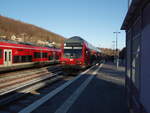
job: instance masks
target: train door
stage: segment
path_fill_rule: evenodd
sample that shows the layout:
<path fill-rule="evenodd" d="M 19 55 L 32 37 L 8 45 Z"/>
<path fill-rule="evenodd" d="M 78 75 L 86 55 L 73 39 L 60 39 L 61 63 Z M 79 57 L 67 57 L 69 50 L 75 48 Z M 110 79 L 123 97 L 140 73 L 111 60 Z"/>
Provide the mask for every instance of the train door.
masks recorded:
<path fill-rule="evenodd" d="M 53 60 L 57 59 L 56 58 L 56 54 L 57 53 L 53 52 Z"/>
<path fill-rule="evenodd" d="M 89 50 L 85 50 L 85 63 L 88 65 L 90 65 L 90 55 Z"/>
<path fill-rule="evenodd" d="M 7 66 L 11 66 L 12 64 L 12 50 L 10 49 L 4 49 L 4 65 Z"/>

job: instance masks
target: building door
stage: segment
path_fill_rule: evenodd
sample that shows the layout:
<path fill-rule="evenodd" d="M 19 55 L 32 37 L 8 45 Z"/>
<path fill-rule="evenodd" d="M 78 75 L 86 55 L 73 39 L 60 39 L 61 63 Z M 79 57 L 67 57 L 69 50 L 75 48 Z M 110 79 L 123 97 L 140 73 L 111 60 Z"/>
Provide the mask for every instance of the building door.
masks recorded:
<path fill-rule="evenodd" d="M 12 50 L 10 49 L 4 49 L 4 65 L 7 66 L 11 66 L 12 64 Z"/>

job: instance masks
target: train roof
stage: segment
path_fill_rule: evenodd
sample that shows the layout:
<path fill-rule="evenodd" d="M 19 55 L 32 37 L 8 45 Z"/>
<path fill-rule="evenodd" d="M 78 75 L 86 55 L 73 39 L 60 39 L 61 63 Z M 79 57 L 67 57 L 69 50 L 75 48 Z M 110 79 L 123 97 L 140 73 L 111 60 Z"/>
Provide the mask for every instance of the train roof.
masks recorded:
<path fill-rule="evenodd" d="M 28 42 L 18 42 L 11 40 L 4 39 L 0 39 L 1 42 L 3 42 L 15 44 L 19 44 L 28 45 L 36 46 L 38 45 Z"/>
<path fill-rule="evenodd" d="M 3 46 L 11 46 L 23 48 L 27 48 L 30 49 L 28 48 L 33 49 L 45 49 L 49 50 L 50 49 L 56 51 L 60 51 L 60 49 L 58 48 L 53 48 L 49 46 L 42 46 L 30 43 L 26 42 L 18 42 L 5 39 L 0 39 L 0 45 Z"/>
<path fill-rule="evenodd" d="M 83 43 L 84 41 L 85 40 L 78 36 L 74 36 L 64 41 L 64 43 Z"/>
<path fill-rule="evenodd" d="M 27 45 L 36 46 L 38 45 L 28 42 L 18 42 L 18 44 L 22 44 Z"/>
<path fill-rule="evenodd" d="M 3 39 L 0 38 L 0 42 L 5 42 L 14 44 L 18 44 L 19 43 L 11 40 Z"/>
<path fill-rule="evenodd" d="M 89 43 L 82 38 L 78 36 L 74 36 L 70 38 L 65 40 L 64 43 L 86 43 L 86 45 L 89 49 L 94 50 L 98 52 L 100 52 L 100 50 L 92 45 L 92 44 Z"/>
<path fill-rule="evenodd" d="M 13 44 L 18 44 L 32 46 L 37 47 L 41 47 L 54 48 L 54 49 L 56 48 L 46 45 L 42 45 L 44 46 L 39 45 L 29 42 L 18 42 L 10 40 L 5 39 L 1 39 L 0 37 L 0 42 L 3 42 Z"/>

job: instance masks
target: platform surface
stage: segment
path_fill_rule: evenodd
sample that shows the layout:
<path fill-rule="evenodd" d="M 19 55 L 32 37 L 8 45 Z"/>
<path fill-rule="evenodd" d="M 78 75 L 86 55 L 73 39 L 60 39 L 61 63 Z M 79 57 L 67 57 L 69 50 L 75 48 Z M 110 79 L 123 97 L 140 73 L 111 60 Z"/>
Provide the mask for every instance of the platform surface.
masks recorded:
<path fill-rule="evenodd" d="M 84 76 L 79 80 L 71 86 L 70 86 L 63 91 L 59 94 L 54 97 L 54 98 L 47 101 L 32 112 L 33 113 L 127 113 L 127 106 L 125 96 L 125 88 L 124 90 L 125 77 L 124 73 L 125 73 L 124 67 L 119 67 L 117 70 L 116 67 L 113 63 L 108 62 L 110 63 L 105 63 L 98 71 L 96 74 L 89 83 L 82 91 L 78 96 L 75 93 L 80 86 L 81 86 L 82 82 L 90 76 L 94 76 L 89 74 L 94 72 L 90 72 Z M 71 95 L 73 100 L 75 101 L 69 100 L 69 98 L 71 99 Z M 73 96 L 77 96 L 75 100 Z M 98 67 L 99 66 L 95 67 L 98 68 Z"/>

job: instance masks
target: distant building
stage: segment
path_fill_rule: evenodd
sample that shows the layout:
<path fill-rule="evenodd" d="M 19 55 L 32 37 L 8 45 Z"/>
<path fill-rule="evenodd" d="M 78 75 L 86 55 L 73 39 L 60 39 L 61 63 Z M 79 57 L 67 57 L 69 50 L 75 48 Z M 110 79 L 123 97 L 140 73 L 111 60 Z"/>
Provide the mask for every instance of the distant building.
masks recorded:
<path fill-rule="evenodd" d="M 127 54 L 126 73 L 126 85 L 128 101 L 129 105 L 135 113 L 150 113 L 150 0 L 131 0 L 133 1 L 129 1 L 129 6 L 130 6 L 122 26 L 121 29 L 126 31 L 126 40 Z"/>
<path fill-rule="evenodd" d="M 50 43 L 52 42 L 39 40 L 38 39 L 37 44 L 42 45 L 47 45 L 51 47 L 55 46 L 56 43 L 54 42 Z"/>
<path fill-rule="evenodd" d="M 12 35 L 11 38 L 11 40 L 16 40 L 17 37 L 14 35 Z"/>
<path fill-rule="evenodd" d="M 1 39 L 6 39 L 8 37 L 6 36 L 0 36 Z"/>
<path fill-rule="evenodd" d="M 24 39 L 22 38 L 17 37 L 14 35 L 12 35 L 11 38 L 11 40 L 19 42 L 24 42 Z"/>
<path fill-rule="evenodd" d="M 42 45 L 46 44 L 45 43 L 45 42 L 41 40 L 37 40 L 37 44 Z"/>

